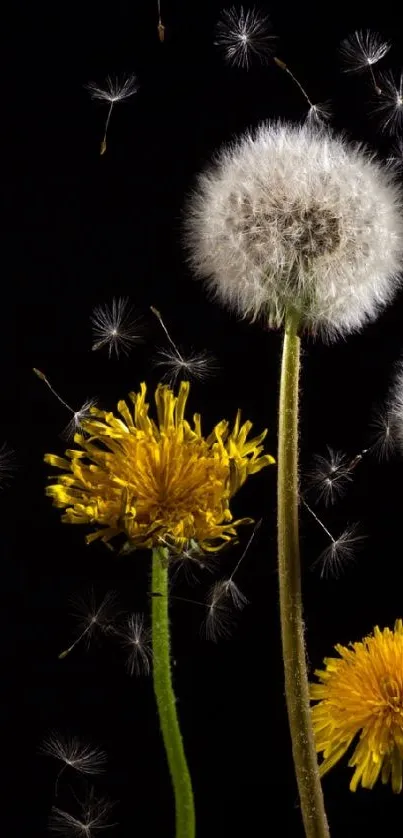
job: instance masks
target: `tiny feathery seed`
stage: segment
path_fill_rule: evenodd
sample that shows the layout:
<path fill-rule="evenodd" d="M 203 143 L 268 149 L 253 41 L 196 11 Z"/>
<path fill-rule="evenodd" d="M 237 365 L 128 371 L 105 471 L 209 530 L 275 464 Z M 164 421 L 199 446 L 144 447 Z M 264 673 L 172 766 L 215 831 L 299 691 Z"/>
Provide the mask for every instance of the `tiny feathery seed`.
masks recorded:
<path fill-rule="evenodd" d="M 274 35 L 270 34 L 270 23 L 268 17 L 253 9 L 244 11 L 243 6 L 238 11 L 234 6 L 227 10 L 223 10 L 221 18 L 216 25 L 214 45 L 222 48 L 227 62 L 241 68 L 249 68 L 252 58 L 257 57 L 262 63 L 266 63 L 272 53 L 273 44 L 276 39 Z"/>
<path fill-rule="evenodd" d="M 104 88 L 93 82 L 89 82 L 85 86 L 93 99 L 114 103 L 126 100 L 135 94 L 138 90 L 138 83 L 135 75 L 130 74 L 121 78 L 114 76 L 107 76 Z"/>
<path fill-rule="evenodd" d="M 94 308 L 91 318 L 94 341 L 92 348 L 95 351 L 108 345 L 109 359 L 114 351 L 118 359 L 120 352 L 128 355 L 134 343 L 142 340 L 139 324 L 140 320 L 132 317 L 132 308 L 129 304 L 128 298 L 113 298 L 111 306 L 105 305 L 100 305 Z"/>
<path fill-rule="evenodd" d="M 390 44 L 382 39 L 379 35 L 368 30 L 364 31 L 356 31 L 343 40 L 340 46 L 340 53 L 342 58 L 346 65 L 345 72 L 354 72 L 364 70 L 377 63 L 384 58 L 390 49 Z"/>

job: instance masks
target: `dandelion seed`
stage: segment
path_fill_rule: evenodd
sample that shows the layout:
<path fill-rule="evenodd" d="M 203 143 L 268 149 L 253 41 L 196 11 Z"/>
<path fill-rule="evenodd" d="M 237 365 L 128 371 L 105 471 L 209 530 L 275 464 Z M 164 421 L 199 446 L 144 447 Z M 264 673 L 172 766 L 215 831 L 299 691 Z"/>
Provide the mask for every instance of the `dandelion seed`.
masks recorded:
<path fill-rule="evenodd" d="M 165 38 L 165 27 L 163 23 L 162 24 L 161 11 L 161 7 L 160 0 L 157 0 L 158 25 L 157 26 L 158 35 L 160 42 L 164 42 Z"/>
<path fill-rule="evenodd" d="M 100 631 L 105 634 L 109 634 L 115 632 L 114 623 L 119 613 L 117 609 L 117 596 L 115 592 L 108 592 L 98 606 L 92 589 L 87 600 L 80 596 L 72 597 L 70 601 L 74 609 L 72 615 L 78 619 L 78 627 L 80 634 L 70 647 L 59 654 L 59 659 L 65 658 L 85 636 L 88 649 L 95 632 Z"/>
<path fill-rule="evenodd" d="M 314 455 L 314 466 L 307 476 L 309 483 L 309 488 L 316 492 L 317 500 L 322 501 L 327 505 L 334 503 L 336 499 L 342 497 L 345 493 L 349 484 L 352 480 L 351 467 L 351 462 L 343 453 L 334 451 L 330 446 L 327 446 L 328 456 Z"/>
<path fill-rule="evenodd" d="M 332 116 L 330 104 L 331 103 L 315 104 L 314 105 L 305 89 L 286 63 L 276 56 L 273 56 L 274 63 L 290 77 L 292 81 L 297 87 L 307 103 L 309 107 L 306 119 L 307 126 L 319 128 Z"/>
<path fill-rule="evenodd" d="M 149 675 L 150 671 L 150 663 L 152 655 L 151 633 L 148 629 L 144 628 L 144 619 L 143 615 L 137 614 L 131 614 L 127 619 L 127 623 L 124 629 L 119 630 L 118 635 L 122 639 L 124 647 L 128 649 L 127 668 L 128 673 L 132 676 Z"/>
<path fill-rule="evenodd" d="M 263 519 L 260 519 L 255 525 L 251 535 L 233 571 L 228 579 L 219 580 L 210 591 L 210 602 L 216 603 L 221 599 L 225 597 L 230 599 L 234 607 L 239 610 L 249 603 L 248 599 L 241 591 L 233 579 L 250 548 L 251 543 L 255 537 L 256 533 L 260 527 Z"/>
<path fill-rule="evenodd" d="M 12 477 L 13 473 L 17 468 L 14 450 L 9 447 L 6 442 L 0 448 L 0 485 L 4 486 L 8 484 L 8 480 Z"/>
<path fill-rule="evenodd" d="M 78 807 L 77 817 L 68 812 L 57 807 L 52 807 L 51 813 L 49 819 L 49 830 L 67 838 L 91 838 L 101 830 L 114 826 L 116 824 L 108 824 L 108 818 L 113 805 L 110 801 L 105 798 L 95 798 L 94 791 L 92 790 L 84 802 L 77 801 Z"/>
<path fill-rule="evenodd" d="M 227 579 L 223 579 L 216 582 L 211 591 L 210 596 L 213 600 L 216 603 L 224 599 L 229 598 L 236 609 L 241 610 L 250 602 L 247 598 L 240 590 L 232 578 Z"/>
<path fill-rule="evenodd" d="M 327 530 L 326 531 L 331 538 L 331 542 L 313 563 L 312 568 L 319 566 L 321 567 L 320 578 L 338 578 L 344 572 L 346 565 L 355 560 L 356 552 L 361 546 L 366 536 L 357 533 L 359 525 L 355 524 L 350 526 L 335 540 Z"/>
<path fill-rule="evenodd" d="M 379 461 L 386 460 L 396 451 L 396 441 L 392 426 L 391 418 L 387 409 L 381 409 L 376 411 L 371 422 L 371 437 L 372 443 L 369 450 L 376 456 Z"/>
<path fill-rule="evenodd" d="M 105 770 L 105 766 L 107 759 L 106 753 L 101 749 L 84 744 L 76 737 L 65 738 L 56 732 L 52 732 L 44 741 L 40 749 L 43 754 L 54 758 L 63 764 L 56 780 L 56 796 L 57 794 L 57 785 L 61 775 L 64 770 L 69 767 L 82 774 L 87 775 L 93 775 L 101 773 Z"/>
<path fill-rule="evenodd" d="M 142 339 L 139 329 L 139 318 L 133 319 L 131 315 L 133 309 L 129 306 L 129 302 L 128 298 L 113 298 L 111 307 L 107 306 L 96 306 L 90 319 L 93 325 L 93 334 L 95 341 L 92 346 L 92 350 L 97 350 L 107 345 L 110 359 L 113 349 L 118 359 L 121 350 L 125 355 L 128 355 L 132 345 Z"/>
<path fill-rule="evenodd" d="M 187 583 L 191 585 L 198 581 L 196 573 L 197 569 L 206 570 L 212 572 L 221 560 L 218 554 L 211 551 L 203 551 L 200 546 L 194 539 L 190 539 L 188 544 L 180 550 L 176 550 L 174 546 L 161 535 L 160 542 L 168 551 L 168 563 L 175 568 L 174 572 L 171 577 L 171 587 L 174 583 L 175 579 L 181 570 L 183 572 Z"/>
<path fill-rule="evenodd" d="M 74 412 L 72 418 L 63 431 L 61 437 L 66 441 L 71 441 L 77 431 L 82 431 L 82 422 L 90 417 L 92 408 L 96 406 L 98 402 L 96 399 L 86 400 L 79 410 Z"/>
<path fill-rule="evenodd" d="M 162 379 L 173 386 L 181 375 L 185 375 L 188 379 L 204 380 L 211 375 L 214 371 L 218 369 L 213 355 L 206 351 L 198 352 L 200 353 L 192 352 L 187 357 L 182 353 L 174 342 L 164 322 L 160 313 L 155 307 L 151 306 L 151 310 L 158 319 L 170 345 L 169 349 L 159 349 L 156 357 L 154 361 L 154 366 L 164 366 L 168 368 Z"/>
<path fill-rule="evenodd" d="M 261 518 L 256 524 L 244 550 L 229 578 L 217 581 L 209 591 L 206 603 L 202 603 L 182 597 L 171 595 L 171 598 L 185 601 L 203 607 L 207 612 L 200 629 L 202 635 L 209 641 L 216 642 L 220 639 L 227 638 L 231 635 L 235 622 L 233 611 L 229 606 L 228 602 L 238 610 L 242 610 L 249 602 L 233 579 L 247 553 L 259 527 L 262 522 Z"/>
<path fill-rule="evenodd" d="M 60 396 L 50 383 L 48 379 L 43 372 L 33 367 L 33 372 L 44 382 L 52 393 L 61 404 L 72 414 L 72 418 L 60 436 L 67 441 L 72 439 L 76 431 L 82 431 L 82 422 L 90 416 L 92 408 L 96 406 L 98 400 L 94 399 L 90 399 L 84 402 L 80 409 L 76 411 Z"/>
<path fill-rule="evenodd" d="M 374 112 L 381 114 L 381 124 L 382 130 L 390 134 L 398 132 L 403 127 L 403 71 L 400 75 L 398 86 L 397 87 L 392 72 L 382 74 L 381 81 L 381 87 L 382 93 Z"/>
<path fill-rule="evenodd" d="M 172 386 L 176 383 L 179 377 L 184 376 L 190 380 L 204 380 L 210 376 L 217 369 L 214 358 L 208 351 L 196 352 L 191 352 L 186 358 L 181 354 L 171 349 L 159 349 L 154 363 L 156 367 L 166 367 L 167 369 L 161 380 L 168 383 Z"/>
<path fill-rule="evenodd" d="M 340 53 L 342 58 L 346 65 L 345 72 L 354 72 L 366 70 L 370 72 L 372 82 L 375 90 L 378 95 L 382 94 L 382 89 L 378 85 L 373 72 L 373 66 L 383 59 L 390 49 L 390 44 L 382 40 L 378 34 L 367 31 L 356 31 L 345 39 L 340 46 Z"/>
<path fill-rule="evenodd" d="M 325 102 L 320 104 L 310 105 L 309 109 L 307 114 L 306 121 L 308 125 L 315 125 L 319 126 L 326 122 L 331 118 L 332 114 L 331 106 L 329 102 Z"/>
<path fill-rule="evenodd" d="M 103 141 L 101 143 L 100 154 L 103 155 L 107 147 L 107 134 L 113 107 L 118 102 L 125 101 L 136 93 L 138 89 L 138 84 L 136 76 L 132 74 L 119 79 L 116 77 L 107 76 L 104 88 L 100 87 L 95 82 L 90 82 L 84 86 L 90 93 L 92 99 L 104 101 L 110 104 L 105 124 Z"/>
<path fill-rule="evenodd" d="M 338 644 L 334 647 L 339 657 L 325 657 L 323 669 L 315 670 L 315 675 L 321 683 L 310 684 L 310 700 L 316 702 L 312 709 L 312 718 L 317 752 L 323 755 L 319 770 L 321 778 L 342 758 L 355 739 L 355 749 L 348 763 L 354 770 L 349 789 L 355 793 L 360 783 L 365 789 L 372 789 L 379 778 L 383 784 L 390 782 L 394 793 L 401 793 L 403 785 L 402 774 L 402 721 L 403 699 L 402 664 L 403 656 L 403 621 L 399 619 L 395 621 L 394 630 L 374 628 L 373 633 L 359 642 L 350 643 L 348 647 Z"/>
<path fill-rule="evenodd" d="M 223 10 L 220 21 L 216 24 L 216 39 L 213 44 L 222 48 L 227 62 L 236 66 L 248 69 L 252 57 L 256 57 L 263 63 L 267 62 L 272 50 L 273 43 L 277 38 L 269 33 L 271 27 L 268 17 L 253 9 L 244 12 L 243 7 L 238 11 L 234 6 L 227 10 Z"/>
<path fill-rule="evenodd" d="M 232 610 L 228 606 L 219 601 L 222 597 L 222 588 L 219 582 L 210 590 L 209 599 L 207 603 L 207 614 L 201 626 L 201 632 L 206 638 L 206 639 L 215 643 L 220 639 L 225 639 L 231 636 L 235 623 L 234 615 Z"/>

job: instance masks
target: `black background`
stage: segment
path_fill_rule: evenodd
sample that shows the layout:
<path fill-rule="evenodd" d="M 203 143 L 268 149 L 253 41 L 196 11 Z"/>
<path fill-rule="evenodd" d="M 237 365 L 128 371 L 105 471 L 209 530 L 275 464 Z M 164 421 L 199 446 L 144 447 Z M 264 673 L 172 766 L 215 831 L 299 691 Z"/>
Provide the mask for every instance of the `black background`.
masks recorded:
<path fill-rule="evenodd" d="M 76 626 L 69 613 L 69 596 L 94 590 L 98 598 L 115 589 L 122 609 L 147 613 L 150 558 L 146 551 L 120 559 L 98 544 L 86 548 L 83 529 L 65 526 L 43 493 L 49 469 L 43 463 L 44 452 L 63 453 L 60 433 L 70 417 L 31 369 L 41 368 L 64 399 L 77 407 L 93 395 L 108 409 L 145 380 L 152 391 L 160 377 L 152 362 L 156 347 L 167 344 L 149 305 L 159 308 L 174 339 L 186 350 L 211 350 L 221 367 L 217 376 L 191 386 L 189 411 L 201 410 L 206 431 L 223 417 L 232 419 L 239 406 L 258 432 L 268 426 L 267 450 L 275 455 L 277 402 L 281 335 L 244 322 L 209 300 L 185 264 L 181 235 L 184 202 L 198 172 L 221 144 L 266 118 L 304 119 L 305 103 L 288 77 L 272 64 L 244 71 L 227 66 L 212 40 L 222 4 L 167 2 L 162 9 L 167 42 L 158 42 L 156 7 L 117 0 L 109 7 L 90 0 L 84 4 L 16 5 L 5 23 L 3 122 L 7 146 L 3 161 L 3 267 L 1 319 L 1 439 L 16 450 L 18 470 L 1 494 L 2 610 L 2 756 L 10 783 L 2 819 L 6 836 L 46 835 L 49 810 L 55 802 L 63 808 L 70 786 L 79 797 L 83 782 L 66 770 L 55 795 L 56 764 L 37 752 L 49 729 L 79 736 L 108 751 L 108 769 L 93 785 L 116 802 L 112 815 L 115 836 L 173 836 L 173 805 L 150 679 L 128 677 L 124 651 L 105 637 L 87 651 L 81 644 L 62 662 L 57 654 L 75 639 Z M 171 606 L 175 691 L 196 797 L 198 838 L 244 834 L 303 835 L 293 771 L 283 689 L 276 572 L 275 467 L 253 476 L 233 503 L 235 515 L 265 519 L 235 579 L 250 601 L 230 639 L 214 645 L 199 637 L 202 607 L 175 600 Z M 366 544 L 339 579 L 324 580 L 311 567 L 327 540 L 308 513 L 302 512 L 301 529 L 307 647 L 311 674 L 336 643 L 360 639 L 377 624 L 392 626 L 402 610 L 401 503 L 402 462 L 398 457 L 384 465 L 365 457 L 345 498 L 333 508 L 314 507 L 335 534 L 359 520 Z M 326 443 L 352 456 L 369 443 L 371 415 L 384 401 L 402 351 L 403 294 L 363 333 L 327 347 L 304 340 L 301 419 L 301 470 L 308 469 L 314 453 L 325 453 Z M 354 4 L 262 4 L 279 38 L 277 54 L 287 62 L 315 101 L 333 100 L 334 127 L 388 155 L 390 144 L 371 115 L 371 88 L 367 76 L 342 74 L 337 47 L 354 29 L 375 29 L 394 43 L 384 64 L 400 71 L 399 10 L 377 8 L 373 15 Z M 372 791 L 349 792 L 350 771 L 345 758 L 323 781 L 332 837 L 360 835 L 372 828 L 388 836 L 401 812 L 401 798 L 379 783 Z M 144 341 L 126 358 L 108 360 L 107 351 L 91 352 L 91 311 L 121 295 L 128 296 L 144 323 Z M 137 74 L 140 92 L 113 110 L 106 156 L 98 156 L 106 105 L 92 102 L 83 84 L 125 71 Z M 224 555 L 218 575 L 230 574 L 251 531 L 244 529 L 238 546 Z M 200 575 L 200 583 L 191 588 L 182 576 L 176 594 L 202 600 L 211 581 Z"/>

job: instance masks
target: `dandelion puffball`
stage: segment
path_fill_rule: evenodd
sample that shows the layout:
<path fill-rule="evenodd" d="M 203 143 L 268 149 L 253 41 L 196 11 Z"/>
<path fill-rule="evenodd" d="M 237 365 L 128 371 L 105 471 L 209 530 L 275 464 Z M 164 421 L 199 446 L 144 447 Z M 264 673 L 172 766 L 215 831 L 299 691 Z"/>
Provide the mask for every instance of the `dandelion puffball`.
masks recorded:
<path fill-rule="evenodd" d="M 300 330 L 329 339 L 356 331 L 375 318 L 380 310 L 391 300 L 401 283 L 400 271 L 403 266 L 403 218 L 401 197 L 394 174 L 360 146 L 351 146 L 343 136 L 335 137 L 328 131 L 310 126 L 292 126 L 279 121 L 263 125 L 220 152 L 210 169 L 200 175 L 198 184 L 189 202 L 185 230 L 185 243 L 196 277 L 205 279 L 213 296 L 245 318 L 265 317 L 270 327 L 281 327 L 287 309 L 296 312 L 300 321 Z"/>

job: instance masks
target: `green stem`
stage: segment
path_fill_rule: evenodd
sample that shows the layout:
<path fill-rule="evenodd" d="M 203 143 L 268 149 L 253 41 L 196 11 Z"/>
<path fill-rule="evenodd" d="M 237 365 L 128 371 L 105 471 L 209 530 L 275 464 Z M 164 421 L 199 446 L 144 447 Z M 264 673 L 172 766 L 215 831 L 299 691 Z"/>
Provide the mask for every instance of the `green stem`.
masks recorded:
<path fill-rule="evenodd" d="M 313 734 L 303 628 L 298 516 L 299 498 L 298 471 L 298 408 L 300 353 L 300 339 L 298 335 L 298 316 L 290 310 L 286 317 L 281 371 L 278 446 L 278 562 L 281 630 L 285 680 L 285 689 L 294 763 L 306 838 L 329 838 L 329 830 L 326 817 Z"/>
<path fill-rule="evenodd" d="M 168 571 L 166 559 L 166 549 L 156 547 L 152 552 L 152 583 L 151 587 L 152 599 L 152 638 L 153 660 L 153 682 L 162 734 L 175 796 L 176 826 L 175 838 L 195 838 L 195 815 L 193 794 L 190 776 L 185 755 L 176 707 L 176 702 L 172 684 L 168 606 Z"/>

